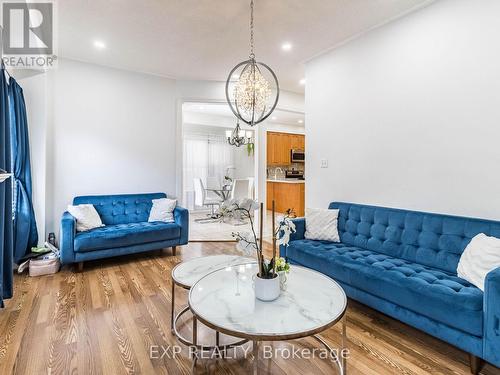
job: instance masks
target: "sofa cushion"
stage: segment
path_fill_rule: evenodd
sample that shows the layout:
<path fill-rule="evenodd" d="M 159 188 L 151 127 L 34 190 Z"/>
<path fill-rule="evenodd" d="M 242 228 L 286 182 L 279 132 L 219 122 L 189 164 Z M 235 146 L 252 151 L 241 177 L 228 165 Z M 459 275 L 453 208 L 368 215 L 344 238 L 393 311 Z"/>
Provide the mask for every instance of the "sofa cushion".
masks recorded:
<path fill-rule="evenodd" d="M 138 223 L 134 223 L 111 225 L 76 234 L 74 247 L 76 252 L 85 252 L 112 248 L 129 246 L 178 238 L 180 235 L 180 227 L 177 223 L 147 222 L 142 222 Z"/>
<path fill-rule="evenodd" d="M 286 251 L 288 259 L 299 264 L 315 269 L 337 280 L 435 320 L 463 331 L 478 336 L 482 336 L 483 329 L 483 292 L 466 281 L 446 272 L 402 259 L 395 258 L 388 255 L 341 243 L 307 240 L 291 241 Z"/>

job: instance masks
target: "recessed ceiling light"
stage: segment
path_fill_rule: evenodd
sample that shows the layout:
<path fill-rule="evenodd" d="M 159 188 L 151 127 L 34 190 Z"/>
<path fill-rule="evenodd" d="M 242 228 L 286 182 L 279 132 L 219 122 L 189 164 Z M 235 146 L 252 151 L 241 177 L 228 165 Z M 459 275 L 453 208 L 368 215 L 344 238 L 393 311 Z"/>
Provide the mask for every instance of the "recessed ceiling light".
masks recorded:
<path fill-rule="evenodd" d="M 302 118 L 301 120 L 300 118 L 297 122 L 300 124 L 304 123 L 303 122 Z"/>
<path fill-rule="evenodd" d="M 271 119 L 274 121 L 278 120 L 277 119 L 276 115 L 275 117 L 274 115 Z"/>
<path fill-rule="evenodd" d="M 102 50 L 106 49 L 106 45 L 103 41 L 97 40 L 95 40 L 93 44 L 96 49 Z"/>
<path fill-rule="evenodd" d="M 281 45 L 282 50 L 286 51 L 290 51 L 292 48 L 292 44 L 290 42 L 286 42 L 282 44 L 282 47 Z"/>
<path fill-rule="evenodd" d="M 301 85 L 305 85 L 306 81 L 306 79 L 304 78 L 300 80 L 299 83 Z"/>
<path fill-rule="evenodd" d="M 204 110 L 206 108 L 203 106 L 199 106 L 199 107 L 200 110 Z"/>

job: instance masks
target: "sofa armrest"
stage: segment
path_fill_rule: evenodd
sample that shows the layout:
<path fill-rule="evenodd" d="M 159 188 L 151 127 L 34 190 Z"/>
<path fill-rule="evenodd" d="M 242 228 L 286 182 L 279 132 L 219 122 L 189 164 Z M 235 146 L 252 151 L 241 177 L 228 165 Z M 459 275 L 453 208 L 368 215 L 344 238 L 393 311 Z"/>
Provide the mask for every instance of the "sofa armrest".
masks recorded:
<path fill-rule="evenodd" d="M 485 280 L 484 295 L 484 330 L 483 351 L 484 359 L 497 366 L 500 366 L 500 267 L 488 273 Z"/>
<path fill-rule="evenodd" d="M 174 219 L 177 224 L 181 227 L 181 232 L 179 245 L 184 245 L 188 243 L 189 223 L 189 211 L 183 207 L 177 206 L 174 210 Z"/>
<path fill-rule="evenodd" d="M 306 218 L 302 217 L 300 218 L 292 219 L 292 221 L 295 225 L 296 229 L 295 233 L 291 233 L 290 237 L 290 241 L 294 241 L 304 239 L 305 231 L 305 219 Z M 286 246 L 282 245 L 280 245 L 280 250 L 279 248 L 280 256 L 286 258 Z"/>
<path fill-rule="evenodd" d="M 76 219 L 68 212 L 64 212 L 61 220 L 60 239 L 60 258 L 62 264 L 67 264 L 74 263 L 75 259 L 74 254 L 74 241 L 76 233 Z"/>

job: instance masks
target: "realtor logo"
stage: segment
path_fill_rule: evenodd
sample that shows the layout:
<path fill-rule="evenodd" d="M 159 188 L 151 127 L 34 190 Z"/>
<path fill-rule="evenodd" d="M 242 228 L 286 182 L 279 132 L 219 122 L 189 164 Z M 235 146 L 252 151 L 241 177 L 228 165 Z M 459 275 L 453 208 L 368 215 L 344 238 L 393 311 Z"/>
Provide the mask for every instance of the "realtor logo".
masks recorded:
<path fill-rule="evenodd" d="M 2 52 L 5 65 L 17 68 L 46 68 L 51 67 L 54 63 L 55 58 L 54 53 L 54 4 L 51 2 L 35 2 L 31 3 L 19 2 L 4 2 L 2 5 Z"/>

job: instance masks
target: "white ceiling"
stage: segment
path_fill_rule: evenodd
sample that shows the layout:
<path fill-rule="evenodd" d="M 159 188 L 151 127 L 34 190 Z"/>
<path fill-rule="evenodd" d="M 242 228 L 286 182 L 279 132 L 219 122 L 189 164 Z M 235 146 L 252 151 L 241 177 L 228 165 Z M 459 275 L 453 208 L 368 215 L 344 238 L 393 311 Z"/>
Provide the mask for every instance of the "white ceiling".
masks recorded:
<path fill-rule="evenodd" d="M 58 0 L 59 56 L 135 71 L 182 79 L 225 80 L 228 72 L 235 64 L 248 57 L 249 0 Z M 304 75 L 303 62 L 353 37 L 429 3 L 434 0 L 255 0 L 256 54 L 258 60 L 264 61 L 276 71 L 282 88 L 302 93 L 303 88 L 298 82 Z M 92 45 L 96 39 L 102 41 L 108 46 L 103 50 L 98 50 Z M 281 46 L 284 42 L 290 42 L 293 46 L 289 52 L 282 51 Z"/>

